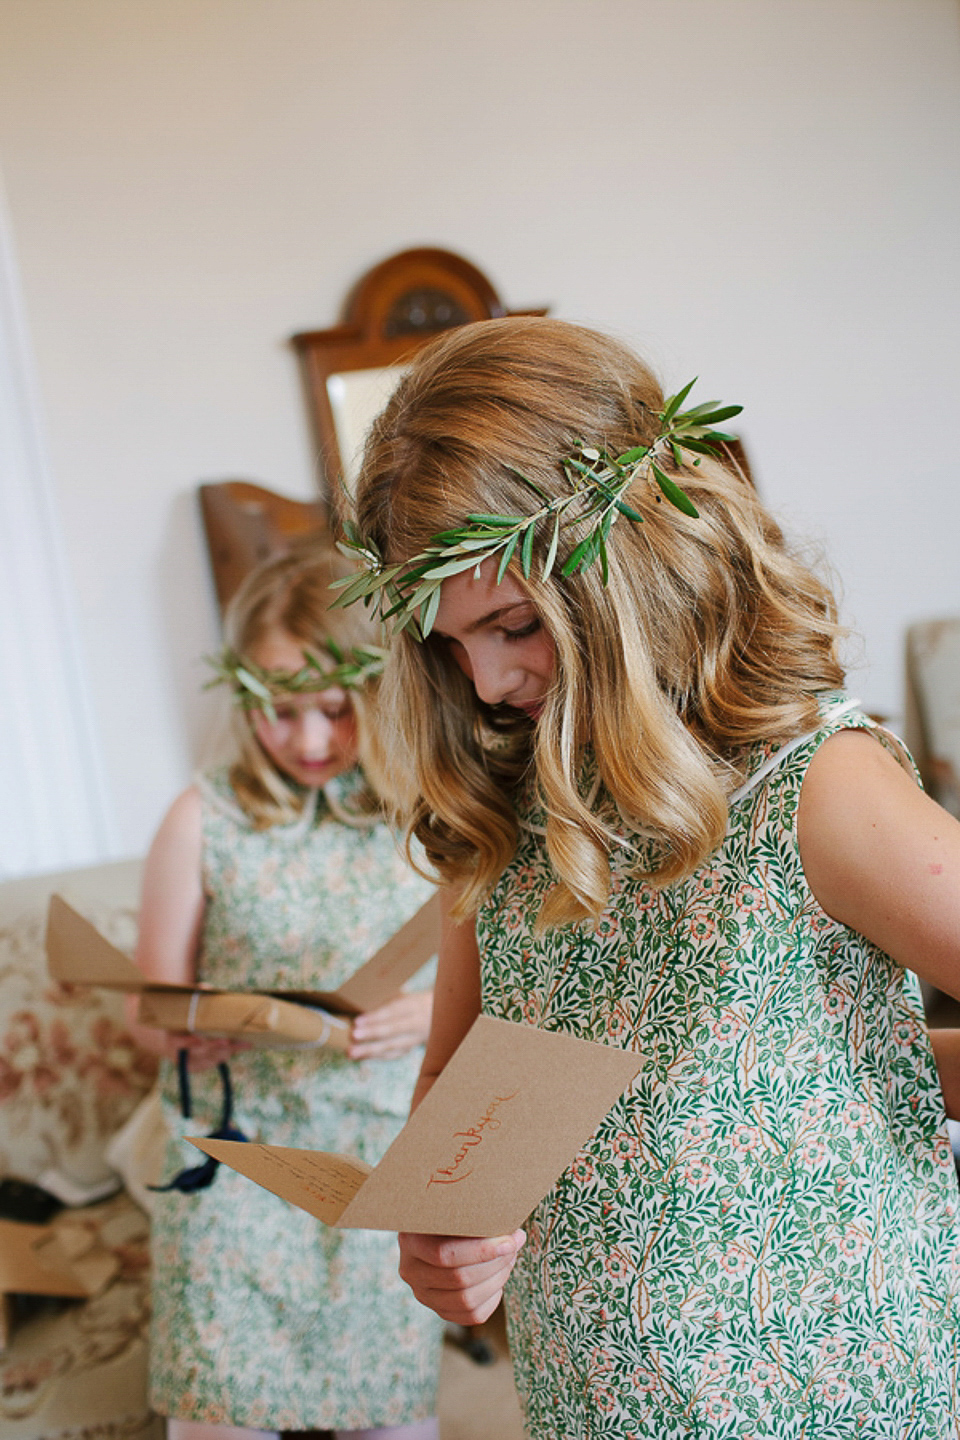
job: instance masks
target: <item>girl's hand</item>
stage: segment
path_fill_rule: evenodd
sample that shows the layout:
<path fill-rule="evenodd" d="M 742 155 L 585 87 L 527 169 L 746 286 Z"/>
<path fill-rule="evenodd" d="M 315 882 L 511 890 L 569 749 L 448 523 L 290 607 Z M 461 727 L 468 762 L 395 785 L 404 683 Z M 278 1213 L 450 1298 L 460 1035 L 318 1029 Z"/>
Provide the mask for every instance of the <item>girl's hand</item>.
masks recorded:
<path fill-rule="evenodd" d="M 180 1050 L 188 1050 L 188 1067 L 191 1072 L 199 1072 L 211 1069 L 223 1062 L 228 1062 L 235 1053 L 251 1048 L 247 1043 L 223 1037 L 217 1037 L 199 1034 L 164 1032 L 166 1036 L 166 1046 L 163 1053 L 169 1058 L 175 1061 Z"/>
<path fill-rule="evenodd" d="M 433 991 L 403 993 L 385 1005 L 356 1017 L 352 1026 L 348 1057 L 355 1060 L 397 1058 L 416 1046 L 425 1042 L 430 1030 L 433 1002 Z"/>
<path fill-rule="evenodd" d="M 524 1230 L 517 1230 L 511 1236 L 484 1239 L 408 1234 L 399 1235 L 401 1258 L 399 1272 L 419 1301 L 448 1322 L 466 1326 L 484 1323 L 498 1306 L 504 1286 L 526 1237 Z"/>
<path fill-rule="evenodd" d="M 189 1069 L 194 1072 L 213 1068 L 222 1061 L 228 1061 L 234 1053 L 251 1048 L 246 1042 L 192 1033 L 179 1033 L 140 1024 L 137 1020 L 138 995 L 130 994 L 125 997 L 126 1022 L 128 1030 L 141 1048 L 154 1055 L 176 1062 L 179 1050 L 186 1049 L 189 1053 Z"/>

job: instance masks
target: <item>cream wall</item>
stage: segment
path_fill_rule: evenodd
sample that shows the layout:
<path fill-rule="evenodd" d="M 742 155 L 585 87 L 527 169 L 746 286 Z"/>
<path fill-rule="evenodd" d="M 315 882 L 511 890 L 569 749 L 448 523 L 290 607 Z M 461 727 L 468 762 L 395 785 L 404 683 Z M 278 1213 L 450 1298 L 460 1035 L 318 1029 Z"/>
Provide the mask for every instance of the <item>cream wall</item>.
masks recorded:
<path fill-rule="evenodd" d="M 960 476 L 953 433 L 960 380 L 958 341 L 960 10 L 950 0 L 424 0 L 0 0 L 0 152 L 46 445 L 119 852 L 139 851 L 204 747 L 213 716 L 196 657 L 216 644 L 214 609 L 194 497 L 198 481 L 241 476 L 305 497 L 312 488 L 311 446 L 289 334 L 334 322 L 346 289 L 368 265 L 405 246 L 428 242 L 461 251 L 485 268 L 510 306 L 549 303 L 555 314 L 617 331 L 651 355 L 671 385 L 699 372 L 704 392 L 746 404 L 743 428 L 765 497 L 796 528 L 822 542 L 845 581 L 845 613 L 865 637 L 856 689 L 873 709 L 900 712 L 903 628 L 917 616 L 960 611 Z"/>

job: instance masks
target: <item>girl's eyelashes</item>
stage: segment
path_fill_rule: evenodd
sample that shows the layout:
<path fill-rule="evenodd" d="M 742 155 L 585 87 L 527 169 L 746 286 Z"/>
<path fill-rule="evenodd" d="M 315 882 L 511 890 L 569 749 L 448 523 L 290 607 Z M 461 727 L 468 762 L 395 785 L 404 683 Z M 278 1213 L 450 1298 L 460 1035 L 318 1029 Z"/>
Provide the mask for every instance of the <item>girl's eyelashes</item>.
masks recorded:
<path fill-rule="evenodd" d="M 541 625 L 540 616 L 534 615 L 532 619 L 519 628 L 514 628 L 502 627 L 502 632 L 505 638 L 509 640 L 517 640 L 522 639 L 534 634 L 540 629 Z"/>

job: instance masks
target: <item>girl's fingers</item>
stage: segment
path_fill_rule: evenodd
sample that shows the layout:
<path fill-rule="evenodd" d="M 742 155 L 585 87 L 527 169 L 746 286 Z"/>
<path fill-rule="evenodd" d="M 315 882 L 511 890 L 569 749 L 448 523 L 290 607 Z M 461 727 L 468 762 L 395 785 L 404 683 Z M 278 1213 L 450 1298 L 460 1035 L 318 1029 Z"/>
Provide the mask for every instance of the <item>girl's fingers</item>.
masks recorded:
<path fill-rule="evenodd" d="M 414 1044 L 424 1040 L 429 1030 L 432 1002 L 432 992 L 416 992 L 401 995 L 384 1006 L 357 1016 L 353 1023 L 353 1035 L 357 1042 L 363 1043 L 387 1040 L 403 1035 L 415 1035 Z"/>
<path fill-rule="evenodd" d="M 350 1059 L 357 1060 L 376 1058 L 381 1059 L 397 1058 L 405 1054 L 420 1042 L 420 1037 L 414 1034 L 401 1034 L 384 1039 L 365 1041 L 361 1043 L 352 1040 L 349 1046 L 348 1055 Z"/>
<path fill-rule="evenodd" d="M 446 1322 L 464 1326 L 480 1325 L 492 1315 L 501 1299 L 507 1274 L 476 1287 L 472 1287 L 462 1292 L 454 1291 L 441 1291 L 435 1292 L 414 1290 L 417 1299 Z"/>
<path fill-rule="evenodd" d="M 514 1257 L 526 1241 L 526 1235 L 521 1228 L 511 1235 L 488 1238 L 442 1236 L 405 1232 L 400 1235 L 401 1249 L 404 1254 L 414 1259 L 445 1269 L 454 1269 Z"/>
<path fill-rule="evenodd" d="M 400 1275 L 411 1287 L 419 1300 L 449 1322 L 463 1324 L 480 1324 L 493 1313 L 525 1237 L 522 1229 L 512 1235 L 493 1239 L 472 1239 L 405 1234 L 400 1236 L 401 1258 Z"/>

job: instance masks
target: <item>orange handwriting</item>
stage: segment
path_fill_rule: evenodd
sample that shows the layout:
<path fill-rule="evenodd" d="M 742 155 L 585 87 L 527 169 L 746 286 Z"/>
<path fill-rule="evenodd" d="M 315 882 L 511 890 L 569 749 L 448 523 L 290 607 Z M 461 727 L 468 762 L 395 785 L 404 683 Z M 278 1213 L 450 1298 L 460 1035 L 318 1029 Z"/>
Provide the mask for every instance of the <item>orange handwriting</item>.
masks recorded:
<path fill-rule="evenodd" d="M 503 1123 L 496 1113 L 500 1106 L 515 1098 L 519 1091 L 506 1096 L 495 1096 L 477 1122 L 467 1130 L 454 1132 L 453 1139 L 462 1141 L 449 1165 L 436 1168 L 427 1181 L 427 1185 L 458 1183 L 473 1173 L 473 1167 L 462 1169 L 473 1149 L 481 1144 L 484 1138 L 484 1133 L 498 1130 Z"/>

